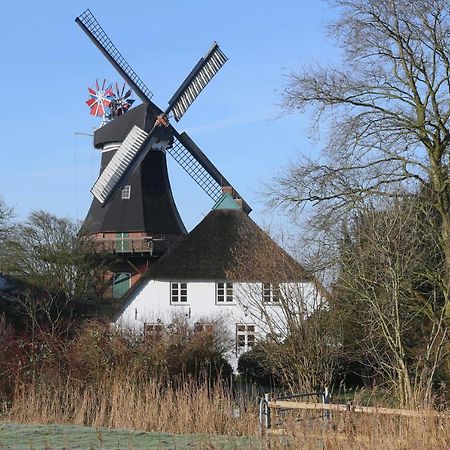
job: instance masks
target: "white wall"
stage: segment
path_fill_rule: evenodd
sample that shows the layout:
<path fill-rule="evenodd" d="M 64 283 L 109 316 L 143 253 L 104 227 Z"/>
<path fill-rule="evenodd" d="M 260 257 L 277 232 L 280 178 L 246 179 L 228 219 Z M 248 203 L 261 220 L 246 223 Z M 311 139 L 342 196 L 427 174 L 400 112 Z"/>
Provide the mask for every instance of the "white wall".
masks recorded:
<path fill-rule="evenodd" d="M 193 323 L 203 320 L 210 320 L 219 319 L 235 341 L 237 324 L 254 324 L 257 338 L 263 337 L 269 330 L 261 313 L 262 285 L 258 283 L 233 283 L 235 300 L 234 304 L 216 303 L 216 282 L 208 281 L 188 281 L 187 303 L 177 304 L 171 304 L 171 282 L 167 281 L 147 280 L 131 295 L 127 306 L 115 323 L 120 326 L 124 326 L 141 329 L 145 323 L 153 323 L 160 321 L 166 324 L 170 323 L 176 315 L 183 314 Z M 301 296 L 305 303 L 304 308 L 296 306 L 299 314 L 305 314 L 313 309 L 311 305 L 317 300 L 317 293 L 313 283 L 290 283 L 282 286 L 283 295 Z M 265 310 L 279 321 L 279 332 L 285 328 L 283 309 L 278 305 L 265 305 Z M 238 356 L 244 350 L 235 348 L 228 354 L 231 365 L 236 369 Z M 172 280 L 176 282 L 186 282 L 182 280 Z M 295 303 L 299 303 L 297 298 Z"/>

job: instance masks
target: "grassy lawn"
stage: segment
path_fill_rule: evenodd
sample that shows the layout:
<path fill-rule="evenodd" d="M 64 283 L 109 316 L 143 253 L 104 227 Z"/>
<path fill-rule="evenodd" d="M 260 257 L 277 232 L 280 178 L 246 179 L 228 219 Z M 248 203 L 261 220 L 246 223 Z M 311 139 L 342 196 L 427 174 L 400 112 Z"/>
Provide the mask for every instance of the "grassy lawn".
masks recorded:
<path fill-rule="evenodd" d="M 96 428 L 67 425 L 26 425 L 8 422 L 0 422 L 0 450 L 41 450 L 104 449 L 115 449 L 120 450 L 131 449 L 200 449 L 204 448 L 213 449 L 249 449 L 258 448 L 257 443 L 250 438 L 241 437 L 194 435 L 178 435 L 163 433 L 153 433 L 119 429 Z"/>

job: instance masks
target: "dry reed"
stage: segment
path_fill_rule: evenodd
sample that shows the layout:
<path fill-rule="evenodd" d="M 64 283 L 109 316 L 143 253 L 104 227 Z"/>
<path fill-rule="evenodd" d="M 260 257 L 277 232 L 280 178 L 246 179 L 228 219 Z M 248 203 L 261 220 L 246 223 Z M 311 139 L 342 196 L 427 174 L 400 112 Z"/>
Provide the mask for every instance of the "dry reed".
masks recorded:
<path fill-rule="evenodd" d="M 214 434 L 225 434 L 238 436 L 255 434 L 257 429 L 257 406 L 243 397 L 235 398 L 229 388 L 219 383 L 211 386 L 206 383 L 197 383 L 189 380 L 178 386 L 168 387 L 161 383 L 154 381 L 139 383 L 135 381 L 117 380 L 110 379 L 96 386 L 83 386 L 68 382 L 49 385 L 25 384 L 18 387 L 6 416 L 8 420 L 24 423 L 48 423 L 71 424 L 100 427 L 132 429 L 146 431 L 160 431 L 183 434 L 191 433 Z"/>
<path fill-rule="evenodd" d="M 427 417 L 385 417 L 372 415 L 335 413 L 330 421 L 323 421 L 320 413 L 304 412 L 296 414 L 282 413 L 273 421 L 280 434 L 258 438 L 258 424 L 256 396 L 249 400 L 244 396 L 236 397 L 228 386 L 218 383 L 213 386 L 205 382 L 201 383 L 188 380 L 175 386 L 154 381 L 140 382 L 123 377 L 106 379 L 94 387 L 70 381 L 39 384 L 23 384 L 16 389 L 12 403 L 4 417 L 9 420 L 24 423 L 51 423 L 85 425 L 95 427 L 122 428 L 146 431 L 157 431 L 180 434 L 254 436 L 252 443 L 257 447 L 270 441 L 270 448 L 314 449 L 318 448 L 331 449 L 441 449 L 450 448 L 450 425 L 446 416 L 433 418 Z M 217 448 L 212 444 L 208 448 Z"/>
<path fill-rule="evenodd" d="M 389 417 L 384 416 L 335 414 L 330 422 L 325 422 L 317 417 L 307 419 L 305 414 L 303 419 L 287 421 L 280 435 L 269 437 L 271 441 L 271 448 L 287 448 L 307 450 L 314 450 L 318 448 L 338 450 L 359 449 L 419 450 L 446 449 L 450 448 L 450 426 L 448 422 L 448 417 L 433 418 L 425 417 L 421 418 Z"/>

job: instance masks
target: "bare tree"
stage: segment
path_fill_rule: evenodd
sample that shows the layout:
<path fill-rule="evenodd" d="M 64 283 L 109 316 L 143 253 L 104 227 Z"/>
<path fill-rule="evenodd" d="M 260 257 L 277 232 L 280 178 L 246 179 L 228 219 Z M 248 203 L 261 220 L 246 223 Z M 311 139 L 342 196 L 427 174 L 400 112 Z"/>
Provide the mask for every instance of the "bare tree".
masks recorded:
<path fill-rule="evenodd" d="M 255 324 L 260 332 L 259 336 L 258 355 L 263 357 L 262 365 L 286 385 L 294 392 L 315 390 L 318 386 L 331 385 L 335 369 L 336 357 L 339 352 L 339 347 L 333 320 L 329 313 L 327 293 L 319 281 L 303 268 L 274 242 L 266 237 L 258 247 L 243 249 L 236 255 L 236 265 L 227 275 L 228 280 L 246 280 L 246 282 L 235 282 L 236 299 L 241 305 L 250 321 Z"/>
<path fill-rule="evenodd" d="M 287 110 L 308 110 L 314 113 L 313 127 L 327 126 L 328 143 L 320 160 L 302 159 L 279 177 L 273 189 L 271 199 L 273 205 L 283 205 L 295 211 L 309 204 L 315 205 L 318 216 L 325 221 L 334 212 L 342 213 L 370 200 L 373 204 L 378 199 L 414 194 L 420 190 L 430 191 L 430 204 L 440 217 L 439 242 L 445 256 L 442 289 L 447 307 L 446 316 L 450 318 L 450 202 L 449 155 L 450 129 L 450 6 L 447 0 L 334 0 L 330 3 L 339 8 L 340 16 L 330 27 L 331 33 L 338 41 L 344 53 L 343 68 L 331 67 L 313 67 L 289 74 L 284 94 L 284 105 Z"/>
<path fill-rule="evenodd" d="M 370 367 L 370 372 L 388 384 L 402 406 L 417 406 L 431 403 L 436 374 L 446 360 L 449 331 L 446 322 L 446 307 L 440 287 L 443 255 L 436 234 L 435 216 L 431 207 L 426 210 L 421 209 L 421 198 L 414 201 L 397 201 L 380 211 L 370 207 L 356 214 L 352 225 L 349 229 L 345 241 L 341 246 L 341 271 L 337 286 L 335 312 L 346 325 L 346 338 L 343 345 L 355 359 L 362 361 Z"/>
<path fill-rule="evenodd" d="M 13 216 L 13 212 L 12 208 L 7 205 L 4 200 L 0 196 L 0 243 L 4 241 L 12 230 L 12 223 L 11 223 Z"/>
<path fill-rule="evenodd" d="M 4 242 L 0 249 L 0 271 L 13 277 L 25 285 L 24 294 L 18 301 L 24 314 L 34 329 L 45 329 L 54 336 L 67 327 L 65 321 L 70 321 L 74 310 L 81 305 L 97 300 L 102 287 L 103 274 L 107 269 L 107 259 L 93 251 L 92 244 L 78 235 L 78 224 L 42 211 L 32 212 L 27 221 L 14 227 L 13 231 Z"/>

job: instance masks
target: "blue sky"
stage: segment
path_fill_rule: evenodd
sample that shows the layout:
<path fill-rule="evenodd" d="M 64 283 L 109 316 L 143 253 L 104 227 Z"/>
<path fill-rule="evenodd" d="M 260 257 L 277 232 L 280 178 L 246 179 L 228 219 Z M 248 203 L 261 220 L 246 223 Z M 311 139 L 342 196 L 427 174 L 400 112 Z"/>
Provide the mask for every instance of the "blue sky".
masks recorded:
<path fill-rule="evenodd" d="M 254 209 L 252 218 L 264 226 L 274 220 L 264 212 L 262 184 L 300 154 L 315 155 L 320 149 L 308 137 L 308 116 L 281 114 L 280 95 L 286 73 L 293 69 L 318 62 L 325 63 L 336 58 L 337 50 L 326 34 L 325 25 L 336 13 L 320 0 L 240 1 L 143 1 L 121 2 L 100 0 L 95 2 L 71 1 L 9 2 L 2 4 L 0 48 L 3 60 L 0 76 L 2 99 L 1 125 L 3 138 L 1 146 L 2 178 L 0 193 L 9 205 L 14 206 L 18 217 L 23 219 L 31 210 L 42 209 L 60 216 L 84 219 L 92 199 L 89 189 L 98 176 L 99 154 L 92 147 L 91 138 L 73 134 L 77 132 L 90 133 L 100 122 L 89 114 L 85 101 L 88 97 L 87 88 L 97 78 L 107 78 L 111 83 L 119 79 L 114 70 L 74 22 L 75 17 L 89 7 L 114 43 L 154 94 L 153 100 L 162 108 L 197 61 L 209 48 L 213 40 L 218 41 L 229 60 L 196 101 L 176 128 L 188 133 Z M 170 160 L 169 169 L 175 200 L 188 229 L 193 228 L 212 207 L 210 200 L 178 166 Z"/>

